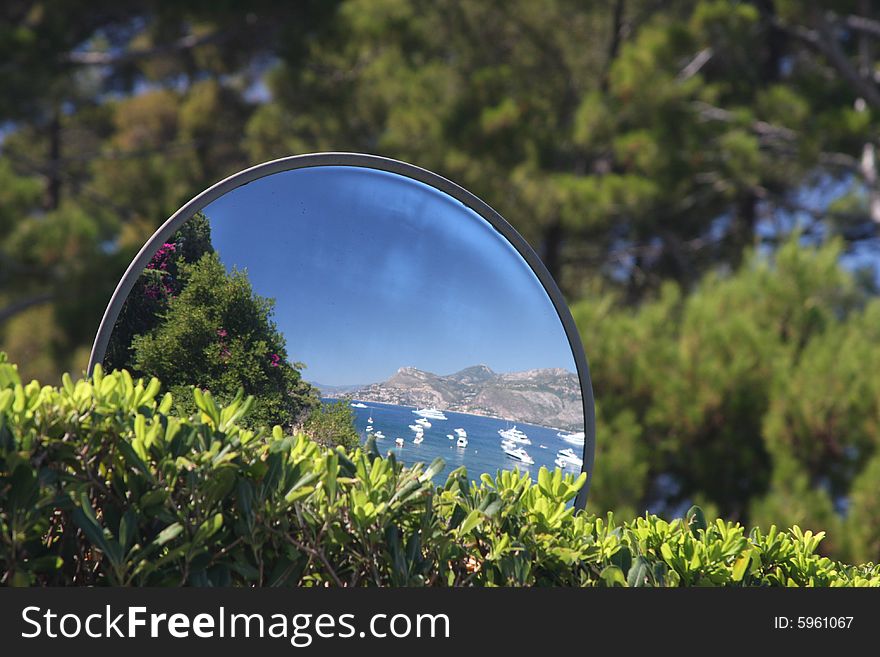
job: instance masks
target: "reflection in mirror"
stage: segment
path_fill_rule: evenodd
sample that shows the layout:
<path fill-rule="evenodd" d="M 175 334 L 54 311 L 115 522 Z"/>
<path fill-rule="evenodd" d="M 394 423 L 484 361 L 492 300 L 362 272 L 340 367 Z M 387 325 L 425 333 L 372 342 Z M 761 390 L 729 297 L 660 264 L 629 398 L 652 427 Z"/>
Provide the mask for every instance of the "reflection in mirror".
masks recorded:
<path fill-rule="evenodd" d="M 540 466 L 580 471 L 584 452 L 584 409 L 573 351 L 549 294 L 519 252 L 484 218 L 448 194 L 396 173 L 356 166 L 316 166 L 275 173 L 229 191 L 181 224 L 172 236 L 158 244 L 119 313 L 103 359 L 104 366 L 160 378 L 175 396 L 179 413 L 193 413 L 191 385 L 208 390 L 224 402 L 242 388 L 257 399 L 249 423 L 304 431 L 320 442 L 351 447 L 372 437 L 381 452 L 393 451 L 404 463 L 444 458 L 447 470 L 465 465 L 470 476 L 517 467 L 535 474 Z"/>

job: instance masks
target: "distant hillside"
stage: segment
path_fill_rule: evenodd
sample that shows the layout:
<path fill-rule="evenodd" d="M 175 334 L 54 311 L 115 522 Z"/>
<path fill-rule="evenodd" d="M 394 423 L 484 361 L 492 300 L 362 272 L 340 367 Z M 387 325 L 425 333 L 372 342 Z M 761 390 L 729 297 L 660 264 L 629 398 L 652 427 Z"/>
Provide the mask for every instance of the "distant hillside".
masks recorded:
<path fill-rule="evenodd" d="M 373 384 L 344 392 L 324 391 L 330 396 L 351 396 L 361 400 L 420 407 L 431 406 L 442 409 L 503 418 L 516 421 L 571 430 L 583 430 L 583 412 L 578 376 L 563 369 L 542 369 L 499 374 L 482 364 L 443 376 L 409 367 L 401 368 L 385 382 Z"/>
<path fill-rule="evenodd" d="M 365 386 L 365 384 L 353 385 L 344 385 L 340 386 L 336 385 L 329 385 L 316 382 L 307 382 L 311 385 L 319 390 L 322 396 L 329 397 L 341 397 L 352 393 Z"/>

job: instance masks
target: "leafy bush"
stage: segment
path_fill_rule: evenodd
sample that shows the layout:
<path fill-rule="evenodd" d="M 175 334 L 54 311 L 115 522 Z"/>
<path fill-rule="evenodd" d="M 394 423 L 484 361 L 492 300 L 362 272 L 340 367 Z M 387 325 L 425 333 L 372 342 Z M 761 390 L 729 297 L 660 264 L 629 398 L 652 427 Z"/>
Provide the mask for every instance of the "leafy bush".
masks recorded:
<path fill-rule="evenodd" d="M 307 415 L 301 427 L 302 431 L 312 440 L 322 446 L 327 447 L 340 446 L 348 450 L 355 449 L 360 443 L 360 436 L 356 428 L 354 412 L 347 399 L 333 402 L 321 403 Z"/>
<path fill-rule="evenodd" d="M 463 469 L 454 470 L 441 488 L 431 484 L 442 463 L 405 467 L 376 453 L 374 444 L 352 450 L 324 448 L 302 435 L 286 436 L 278 426 L 271 431 L 251 431 L 238 424 L 253 402 L 240 396 L 221 409 L 209 395 L 195 391 L 198 414 L 187 419 L 170 415 L 172 395 L 159 396 L 159 380 L 135 380 L 124 370 L 75 383 L 66 375 L 60 388 L 20 383 L 16 368 L 0 356 L 0 575 L 6 585 L 321 585 L 352 586 L 375 585 L 455 586 L 530 585 L 613 586 L 749 585 L 880 586 L 880 566 L 847 566 L 816 554 L 822 533 L 752 530 L 719 519 L 708 523 L 699 508 L 671 523 L 650 515 L 625 524 L 575 511 L 570 503 L 585 479 L 541 469 L 538 480 L 507 470 L 471 483 Z"/>

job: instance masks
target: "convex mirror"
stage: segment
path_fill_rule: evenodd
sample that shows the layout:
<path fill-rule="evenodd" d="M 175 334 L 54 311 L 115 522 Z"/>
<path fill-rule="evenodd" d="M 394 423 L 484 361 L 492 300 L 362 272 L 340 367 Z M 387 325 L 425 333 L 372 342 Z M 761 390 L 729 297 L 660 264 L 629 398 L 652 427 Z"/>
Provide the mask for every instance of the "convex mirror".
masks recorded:
<path fill-rule="evenodd" d="M 594 448 L 593 401 L 588 369 L 578 334 L 562 296 L 536 254 L 506 221 L 481 200 L 444 178 L 408 164 L 375 156 L 331 153 L 284 158 L 243 171 L 201 193 L 167 221 L 144 246 L 125 273 L 105 313 L 89 362 L 111 369 L 126 368 L 136 375 L 159 377 L 185 407 L 194 385 L 225 401 L 242 387 L 257 398 L 250 422 L 300 428 L 317 406 L 354 420 L 350 436 L 329 424 L 330 434 L 316 436 L 320 440 L 374 441 L 381 452 L 393 451 L 405 464 L 442 457 L 450 470 L 463 464 L 472 478 L 501 469 L 523 468 L 535 475 L 541 466 L 591 473 Z M 585 504 L 586 486 L 576 504 Z"/>

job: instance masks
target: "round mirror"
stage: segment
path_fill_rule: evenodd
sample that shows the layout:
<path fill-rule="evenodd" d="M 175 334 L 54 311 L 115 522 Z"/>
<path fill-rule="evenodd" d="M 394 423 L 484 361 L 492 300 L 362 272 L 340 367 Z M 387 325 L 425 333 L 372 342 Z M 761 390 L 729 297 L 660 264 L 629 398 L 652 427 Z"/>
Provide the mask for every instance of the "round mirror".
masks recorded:
<path fill-rule="evenodd" d="M 584 505 L 594 451 L 593 401 L 588 369 L 578 334 L 560 293 L 533 250 L 497 213 L 479 199 L 445 179 L 408 164 L 372 156 L 331 153 L 284 158 L 246 170 L 212 187 L 184 206 L 153 235 L 126 271 L 106 311 L 89 362 L 161 379 L 185 410 L 191 385 L 208 390 L 222 401 L 242 388 L 257 399 L 249 421 L 292 429 L 305 426 L 318 441 L 350 445 L 372 439 L 381 452 L 391 451 L 405 464 L 442 457 L 447 466 L 437 480 L 463 464 L 471 477 L 517 467 L 535 475 L 541 466 L 588 472 L 588 481 L 575 503 Z"/>

